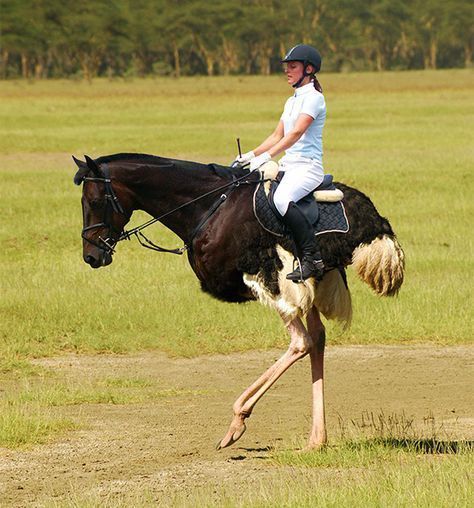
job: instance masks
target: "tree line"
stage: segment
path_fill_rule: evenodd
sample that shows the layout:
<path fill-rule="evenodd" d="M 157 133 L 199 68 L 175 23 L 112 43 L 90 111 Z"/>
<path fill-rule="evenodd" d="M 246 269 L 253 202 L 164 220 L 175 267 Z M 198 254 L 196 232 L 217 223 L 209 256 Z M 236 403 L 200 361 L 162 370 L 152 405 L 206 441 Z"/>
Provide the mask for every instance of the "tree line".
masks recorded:
<path fill-rule="evenodd" d="M 108 76 L 187 75 L 269 74 L 280 70 L 280 59 L 288 49 L 300 42 L 315 45 L 323 56 L 323 70 L 330 71 L 409 69 L 428 69 L 456 67 L 471 67 L 474 42 L 474 3 L 468 0 L 128 0 L 0 0 L 0 74 L 2 78 L 43 78 Z"/>

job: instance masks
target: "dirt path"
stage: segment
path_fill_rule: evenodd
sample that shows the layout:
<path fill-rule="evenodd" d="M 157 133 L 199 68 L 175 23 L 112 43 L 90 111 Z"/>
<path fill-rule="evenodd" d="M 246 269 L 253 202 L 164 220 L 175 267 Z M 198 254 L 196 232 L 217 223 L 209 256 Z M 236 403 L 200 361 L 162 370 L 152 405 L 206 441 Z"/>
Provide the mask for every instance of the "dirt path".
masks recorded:
<path fill-rule="evenodd" d="M 153 499 L 176 489 L 191 490 L 198 486 L 244 484 L 259 482 L 275 473 L 275 468 L 268 459 L 270 448 L 283 442 L 286 446 L 308 434 L 310 423 L 310 381 L 309 362 L 306 358 L 290 370 L 259 404 L 249 420 L 247 434 L 233 447 L 216 453 L 214 446 L 225 432 L 230 421 L 232 404 L 237 395 L 282 353 L 277 351 L 184 359 L 170 359 L 161 354 L 151 353 L 129 356 L 64 357 L 39 361 L 41 365 L 55 369 L 58 375 L 78 382 L 89 377 L 144 377 L 156 380 L 160 385 L 176 389 L 180 395 L 160 398 L 146 403 L 117 405 L 87 404 L 57 408 L 61 414 L 80 423 L 81 428 L 51 443 L 20 451 L 0 450 L 0 506 L 42 506 L 78 494 L 110 499 L 126 491 L 137 489 L 149 491 Z M 326 395 L 329 438 L 337 431 L 339 416 L 346 421 L 360 417 L 363 411 L 404 414 L 420 419 L 432 414 L 438 424 L 442 423 L 453 439 L 474 439 L 474 347 L 365 347 L 329 347 L 327 351 L 326 374 Z"/>

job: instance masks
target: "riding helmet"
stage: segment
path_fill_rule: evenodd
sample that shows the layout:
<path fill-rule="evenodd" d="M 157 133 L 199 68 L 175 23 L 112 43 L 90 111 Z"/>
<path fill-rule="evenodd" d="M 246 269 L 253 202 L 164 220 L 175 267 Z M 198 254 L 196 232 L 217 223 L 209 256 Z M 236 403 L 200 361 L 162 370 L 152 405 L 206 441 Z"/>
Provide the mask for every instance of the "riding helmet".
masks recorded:
<path fill-rule="evenodd" d="M 299 61 L 306 65 L 311 64 L 315 67 L 315 72 L 319 72 L 321 65 L 322 60 L 319 51 L 311 46 L 303 44 L 300 44 L 295 46 L 291 49 L 289 51 L 281 62 Z"/>

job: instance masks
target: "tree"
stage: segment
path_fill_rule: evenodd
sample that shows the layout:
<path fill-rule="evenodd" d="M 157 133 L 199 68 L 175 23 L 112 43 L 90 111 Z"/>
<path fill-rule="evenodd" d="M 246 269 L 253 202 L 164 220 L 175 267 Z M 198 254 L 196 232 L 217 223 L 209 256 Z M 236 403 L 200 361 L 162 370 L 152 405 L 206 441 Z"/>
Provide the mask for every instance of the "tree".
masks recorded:
<path fill-rule="evenodd" d="M 40 2 L 16 0 L 4 0 L 1 5 L 0 27 L 2 36 L 1 41 L 2 67 L 2 71 L 5 77 L 7 72 L 7 68 L 10 57 L 19 58 L 21 65 L 21 75 L 25 78 L 29 78 L 31 71 L 30 65 L 33 58 L 44 52 L 44 40 L 42 37 L 42 27 L 44 18 Z"/>
<path fill-rule="evenodd" d="M 365 8 L 361 8 L 361 12 L 359 16 L 361 23 L 360 29 L 365 39 L 365 48 L 372 52 L 375 62 L 375 66 L 377 70 L 381 71 L 389 67 L 392 59 L 402 35 L 402 25 L 403 21 L 407 16 L 407 9 L 404 0 L 371 0 Z"/>
<path fill-rule="evenodd" d="M 446 41 L 455 46 L 463 47 L 464 65 L 467 68 L 472 67 L 472 59 L 474 47 L 474 3 L 464 0 L 447 0 L 446 7 L 445 29 Z M 449 61 L 447 66 L 449 67 Z"/>
<path fill-rule="evenodd" d="M 175 75 L 250 73 L 268 74 L 280 69 L 279 58 L 290 48 L 300 42 L 317 46 L 323 57 L 323 69 L 338 71 L 348 67 L 352 69 L 431 68 L 462 65 L 471 66 L 474 47 L 474 4 L 466 0 L 323 0 L 160 0 L 0 0 L 0 77 L 20 76 L 30 79 L 34 77 L 69 76 L 80 73 L 88 80 L 97 75 L 113 75 L 171 73 Z"/>
<path fill-rule="evenodd" d="M 445 0 L 416 0 L 413 5 L 414 21 L 412 29 L 412 36 L 422 51 L 424 67 L 426 69 L 437 69 L 437 58 L 440 40 L 443 38 L 443 29 L 445 29 L 445 19 L 447 10 Z"/>

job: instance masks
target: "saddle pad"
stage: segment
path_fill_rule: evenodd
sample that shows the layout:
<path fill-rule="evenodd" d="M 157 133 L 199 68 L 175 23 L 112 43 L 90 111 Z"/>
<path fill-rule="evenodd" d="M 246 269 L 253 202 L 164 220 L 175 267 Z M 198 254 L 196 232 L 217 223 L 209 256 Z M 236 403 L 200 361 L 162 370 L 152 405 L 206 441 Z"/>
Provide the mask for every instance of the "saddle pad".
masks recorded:
<path fill-rule="evenodd" d="M 349 231 L 349 223 L 346 214 L 344 204 L 341 201 L 337 202 L 318 202 L 319 212 L 319 218 L 315 226 L 315 236 L 331 232 L 346 233 Z M 286 235 L 286 229 L 284 225 L 271 208 L 267 198 L 263 183 L 260 183 L 254 193 L 253 202 L 254 213 L 257 220 L 265 230 L 277 236 L 282 237 Z"/>

